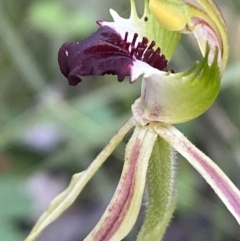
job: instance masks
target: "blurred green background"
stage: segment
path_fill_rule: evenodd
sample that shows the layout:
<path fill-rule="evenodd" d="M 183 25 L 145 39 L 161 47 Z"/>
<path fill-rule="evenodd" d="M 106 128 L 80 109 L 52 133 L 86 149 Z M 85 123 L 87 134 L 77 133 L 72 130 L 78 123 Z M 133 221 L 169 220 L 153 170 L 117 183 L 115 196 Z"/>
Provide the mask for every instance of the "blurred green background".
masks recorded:
<path fill-rule="evenodd" d="M 72 174 L 84 170 L 117 130 L 131 115 L 130 106 L 140 93 L 140 82 L 130 85 L 127 79 L 119 84 L 114 76 L 86 77 L 77 87 L 68 86 L 66 79 L 60 74 L 57 62 L 57 52 L 63 42 L 79 40 L 94 32 L 97 28 L 95 21 L 99 19 L 111 20 L 108 9 L 113 7 L 123 16 L 127 17 L 129 13 L 129 0 L 47 0 L 0 0 L 0 241 L 16 241 L 24 239 L 36 220 L 55 196 L 67 186 Z M 222 88 L 217 100 L 210 110 L 195 120 L 177 126 L 186 136 L 218 164 L 238 187 L 240 187 L 240 40 L 240 0 L 217 0 L 228 27 L 230 50 L 230 60 L 223 79 Z M 195 170 L 179 155 L 178 174 L 179 199 L 176 212 L 163 241 L 227 241 L 240 241 L 240 229 L 235 220 L 229 213 L 216 195 Z M 129 138 L 129 134 L 85 189 L 74 205 L 44 232 L 38 241 L 81 241 L 98 220 L 109 201 L 117 184 L 121 172 L 125 143 Z M 188 37 L 183 37 L 171 65 L 177 72 L 190 67 L 195 60 L 200 58 L 199 51 L 194 40 Z M 134 230 L 124 240 L 129 241 L 133 240 L 141 224 L 142 213 Z M 141 9 L 143 1 L 137 0 Z"/>

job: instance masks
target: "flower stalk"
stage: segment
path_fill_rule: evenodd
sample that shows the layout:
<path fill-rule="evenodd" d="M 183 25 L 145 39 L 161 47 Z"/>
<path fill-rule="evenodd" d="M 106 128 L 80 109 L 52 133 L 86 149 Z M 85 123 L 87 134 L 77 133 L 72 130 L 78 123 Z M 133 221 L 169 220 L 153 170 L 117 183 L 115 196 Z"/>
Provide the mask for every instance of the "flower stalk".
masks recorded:
<path fill-rule="evenodd" d="M 146 208 L 144 222 L 136 240 L 138 241 L 161 240 L 172 217 L 174 211 L 176 207 L 177 196 L 176 183 L 176 157 L 175 153 L 173 149 L 168 143 L 158 136 L 153 149 L 148 168 L 146 183 Z"/>

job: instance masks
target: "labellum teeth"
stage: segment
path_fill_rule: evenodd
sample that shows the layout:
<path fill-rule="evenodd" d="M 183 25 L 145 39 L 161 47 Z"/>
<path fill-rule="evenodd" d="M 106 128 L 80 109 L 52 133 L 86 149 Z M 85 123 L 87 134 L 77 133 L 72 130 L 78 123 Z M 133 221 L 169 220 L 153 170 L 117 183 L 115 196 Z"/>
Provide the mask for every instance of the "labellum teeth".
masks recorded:
<path fill-rule="evenodd" d="M 128 32 L 126 32 L 124 40 L 126 48 L 127 51 L 130 52 L 130 55 L 138 60 L 140 60 L 159 70 L 162 70 L 167 71 L 167 65 L 168 61 L 166 60 L 165 55 L 160 55 L 161 51 L 159 47 L 155 50 L 152 48 L 156 45 L 154 41 L 151 42 L 149 46 L 148 47 L 149 40 L 145 37 L 142 38 L 142 41 L 137 43 L 137 39 L 138 35 L 136 32 L 133 36 L 132 42 L 127 42 L 128 34 Z"/>
<path fill-rule="evenodd" d="M 141 41 L 138 41 L 138 34 L 135 33 L 131 41 L 128 40 L 129 36 L 127 31 L 123 39 L 114 29 L 107 26 L 101 26 L 93 35 L 81 41 L 62 44 L 58 54 L 58 60 L 61 72 L 67 79 L 68 77 L 69 84 L 75 86 L 81 81 L 81 76 L 113 74 L 118 76 L 118 81 L 123 81 L 124 77 L 132 75 L 132 68 L 136 60 L 142 61 L 157 69 L 166 71 L 167 63 L 165 56 L 160 54 L 160 47 L 154 50 L 155 42 L 153 41 L 148 45 L 148 39 L 144 36 Z"/>

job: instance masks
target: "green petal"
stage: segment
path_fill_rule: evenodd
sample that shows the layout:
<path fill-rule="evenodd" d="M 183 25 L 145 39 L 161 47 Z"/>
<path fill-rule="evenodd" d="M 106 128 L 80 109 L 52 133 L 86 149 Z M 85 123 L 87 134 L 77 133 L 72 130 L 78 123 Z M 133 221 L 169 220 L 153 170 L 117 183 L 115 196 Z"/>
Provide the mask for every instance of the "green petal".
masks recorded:
<path fill-rule="evenodd" d="M 196 64 L 189 70 L 175 74 L 156 71 L 154 73 L 144 76 L 142 87 L 142 94 L 140 98 L 136 100 L 132 106 L 132 110 L 134 117 L 139 124 L 145 125 L 151 122 L 178 123 L 188 121 L 197 117 L 206 111 L 213 103 L 219 91 L 221 76 L 217 59 L 218 53 L 216 52 L 213 62 L 209 65 L 208 57 L 210 48 L 206 47 L 206 54 L 204 58 L 201 62 Z"/>
<path fill-rule="evenodd" d="M 216 48 L 218 48 L 221 54 L 219 54 L 219 66 L 222 72 L 223 72 L 226 66 L 228 58 L 228 42 L 226 26 L 221 14 L 216 5 L 212 0 L 197 0 L 200 6 L 202 6 L 203 10 L 191 4 L 186 1 L 180 0 L 149 0 L 149 7 L 152 13 L 156 18 L 162 26 L 163 25 L 166 29 L 174 31 L 178 31 L 182 33 L 193 33 L 196 37 L 201 51 L 204 56 L 205 51 L 205 47 L 207 42 L 211 48 L 212 56 L 216 55 L 215 54 Z"/>
<path fill-rule="evenodd" d="M 222 47 L 222 70 L 224 70 L 226 66 L 228 60 L 229 50 L 228 41 L 227 30 L 226 25 L 221 13 L 215 3 L 211 0 L 197 0 L 197 1 L 204 9 L 208 16 L 209 16 L 216 26 L 217 30 L 219 31 Z"/>
<path fill-rule="evenodd" d="M 28 237 L 24 241 L 32 241 L 36 239 L 45 228 L 62 214 L 76 199 L 83 189 L 87 183 L 92 177 L 113 151 L 116 147 L 122 140 L 128 131 L 134 126 L 134 122 L 132 118 L 118 131 L 118 132 L 111 140 L 107 146 L 102 150 L 96 158 L 91 164 L 88 169 L 82 172 L 73 175 L 72 179 L 68 187 L 53 200 L 46 211 L 43 214 L 35 225 Z"/>
<path fill-rule="evenodd" d="M 106 210 L 98 223 L 89 235 L 83 241 L 117 241 L 121 240 L 129 233 L 136 221 L 138 216 L 142 201 L 142 198 L 145 186 L 146 176 L 149 161 L 157 135 L 153 128 L 151 128 L 136 126 L 133 134 L 127 145 L 126 149 L 124 165 L 121 177 L 116 190 L 112 199 Z"/>
<path fill-rule="evenodd" d="M 176 173 L 175 175 L 176 169 L 175 154 L 171 146 L 166 142 L 162 138 L 158 137 L 153 149 L 148 169 L 146 185 L 146 213 L 143 225 L 138 236 L 137 241 L 161 240 L 169 223 L 176 205 Z"/>
<path fill-rule="evenodd" d="M 198 149 L 180 132 L 173 126 L 160 124 L 156 124 L 155 127 L 156 132 L 165 140 L 176 150 L 186 158 L 189 162 L 202 176 L 213 189 L 228 209 L 236 219 L 239 225 L 240 223 L 240 191 L 231 181 L 221 169 L 208 157 Z"/>
<path fill-rule="evenodd" d="M 150 10 L 162 26 L 167 29 L 174 31 L 179 31 L 183 30 L 186 26 L 187 22 L 187 18 L 185 14 L 185 10 L 186 4 L 181 0 L 150 0 L 149 2 L 149 6 Z"/>

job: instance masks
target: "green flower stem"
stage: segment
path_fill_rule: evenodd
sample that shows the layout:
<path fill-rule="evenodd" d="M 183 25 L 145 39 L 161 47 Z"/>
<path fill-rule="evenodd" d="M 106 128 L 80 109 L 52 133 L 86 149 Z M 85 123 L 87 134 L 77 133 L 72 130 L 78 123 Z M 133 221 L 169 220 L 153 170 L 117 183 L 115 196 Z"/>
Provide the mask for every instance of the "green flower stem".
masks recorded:
<path fill-rule="evenodd" d="M 240 191 L 214 162 L 208 157 L 198 149 L 180 132 L 174 127 L 170 125 L 155 124 L 155 129 L 158 134 L 165 140 L 176 150 L 186 158 L 189 162 L 203 177 L 213 189 L 229 210 L 236 219 L 240 225 Z"/>
<path fill-rule="evenodd" d="M 87 183 L 110 155 L 117 146 L 122 140 L 128 131 L 133 127 L 135 123 L 132 117 L 118 132 L 110 141 L 108 145 L 102 150 L 96 158 L 86 170 L 82 172 L 73 175 L 72 179 L 67 189 L 60 194 L 53 200 L 48 208 L 43 214 L 35 225 L 33 229 L 29 235 L 24 241 L 32 241 L 36 239 L 40 234 L 47 226 L 61 215 L 75 200 Z"/>
<path fill-rule="evenodd" d="M 147 198 L 146 203 L 146 213 L 144 223 L 138 235 L 137 241 L 157 241 L 161 240 L 169 223 L 176 205 L 176 196 L 175 173 L 175 157 L 174 152 L 170 145 L 165 141 L 159 137 L 155 143 L 149 164 L 146 183 L 146 194 Z"/>

